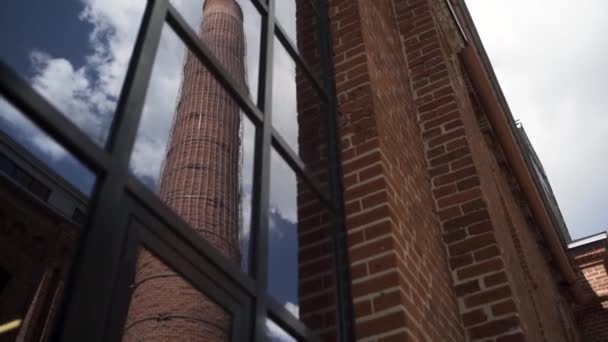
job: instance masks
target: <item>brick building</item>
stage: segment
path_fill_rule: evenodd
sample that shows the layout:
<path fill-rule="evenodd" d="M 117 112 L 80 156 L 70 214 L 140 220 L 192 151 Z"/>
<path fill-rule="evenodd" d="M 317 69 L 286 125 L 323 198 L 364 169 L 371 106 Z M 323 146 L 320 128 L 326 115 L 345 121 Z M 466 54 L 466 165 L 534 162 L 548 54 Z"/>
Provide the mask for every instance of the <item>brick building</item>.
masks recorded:
<path fill-rule="evenodd" d="M 9 331 L 0 335 L 0 341 L 47 341 L 50 334 L 63 293 L 64 280 L 67 273 L 86 208 L 86 199 L 84 195 L 48 168 L 11 138 L 0 132 L 0 323 L 4 324 L 19 320 L 22 329 Z"/>
<path fill-rule="evenodd" d="M 606 232 L 603 232 L 571 242 L 568 246 L 570 256 L 573 260 L 575 266 L 580 272 L 576 284 L 584 297 L 583 302 L 575 306 L 574 314 L 582 341 L 604 341 L 608 339 L 608 318 L 606 314 L 608 307 L 608 299 L 606 296 L 608 292 L 608 276 L 607 269 L 608 255 L 607 251 L 608 236 Z"/>
<path fill-rule="evenodd" d="M 346 209 L 357 337 L 363 340 L 415 340 L 438 341 L 482 340 L 511 341 L 573 341 L 578 339 L 575 327 L 575 308 L 586 300 L 580 286 L 580 264 L 573 263 L 567 245 L 570 239 L 541 166 L 522 129 L 515 124 L 464 2 L 460 1 L 388 0 L 371 2 L 332 1 L 330 10 L 334 47 L 335 74 L 339 108 Z"/>
<path fill-rule="evenodd" d="M 299 321 L 279 309 L 273 301 L 261 310 L 296 336 L 299 328 L 326 341 L 348 340 L 344 328 L 353 330 L 353 340 L 366 341 L 608 341 L 608 274 L 606 270 L 608 239 L 606 232 L 572 242 L 544 170 L 521 124 L 515 123 L 463 0 L 328 0 L 324 8 L 306 0 L 295 0 L 297 40 L 290 49 L 301 55 L 307 67 L 295 68 L 298 150 L 288 150 L 270 124 L 259 131 L 260 139 L 289 156 L 298 171 L 297 204 L 298 280 Z M 210 71 L 199 69 L 195 54 L 188 53 L 161 188 L 161 199 L 195 231 L 193 246 L 201 236 L 220 254 L 206 253 L 205 260 L 240 259 L 237 239 L 239 163 L 239 107 L 228 98 L 245 89 L 242 31 L 243 14 L 233 0 L 207 0 L 206 9 L 217 16 L 200 29 L 203 43 L 207 44 L 238 89 L 227 92 Z M 131 266 L 133 275 L 110 284 L 137 285 L 111 298 L 129 298 L 131 307 L 114 304 L 99 332 L 114 324 L 127 340 L 226 340 L 240 316 L 249 333 L 262 315 L 246 305 L 244 317 L 220 309 L 196 289 L 164 263 L 161 253 L 142 252 Z M 22 318 L 24 325 L 14 336 L 25 336 L 33 326 L 39 335 L 54 316 L 48 298 L 39 302 L 39 292 L 47 297 L 62 285 L 56 277 L 50 291 L 43 286 L 48 263 L 27 269 L 32 275 L 18 300 L 19 313 L 2 319 Z M 336 262 L 334 227 L 345 228 L 347 264 Z M 70 314 L 79 303 L 72 300 L 57 331 L 71 337 Z M 20 206 L 34 217 L 52 216 L 53 206 Z M 320 85 L 309 73 L 326 75 L 331 89 L 327 101 Z M 63 231 L 76 232 L 76 227 L 65 214 L 52 222 L 68 226 Z M 335 132 L 324 114 L 333 103 L 337 112 Z M 324 65 L 322 41 L 330 37 L 330 66 Z M 322 37 L 323 16 L 317 13 L 325 8 L 332 35 Z M 1 191 L 11 204 L 28 191 Z M 341 200 L 335 208 L 328 208 L 327 199 L 317 194 L 337 190 L 329 198 Z M 200 120 L 208 113 L 206 131 L 191 125 L 192 120 Z M 0 291 L 13 275 L 2 266 Z M 3 203 L 2 222 L 17 218 Z M 223 263 L 217 276 L 236 272 Z M 201 146 L 185 141 L 202 133 Z M 253 231 L 269 224 L 258 216 Z M 204 158 L 211 149 L 225 158 Z M 45 183 L 50 172 L 31 177 Z M 257 288 L 252 282 L 241 281 L 241 288 Z M 325 137 L 334 134 L 337 138 L 333 147 Z M 213 214 L 220 220 L 214 225 L 206 221 Z M 41 313 L 38 304 L 44 302 L 48 315 Z M 265 271 L 254 271 L 258 283 Z M 204 278 L 212 287 L 219 279 Z M 205 189 L 204 193 L 191 193 L 192 189 Z M 281 32 L 279 44 L 288 39 Z M 69 288 L 79 290 L 77 281 Z M 37 240 L 30 233 L 25 240 Z M 2 243 L 13 241 L 3 236 Z M 129 191 L 139 193 L 134 185 Z"/>

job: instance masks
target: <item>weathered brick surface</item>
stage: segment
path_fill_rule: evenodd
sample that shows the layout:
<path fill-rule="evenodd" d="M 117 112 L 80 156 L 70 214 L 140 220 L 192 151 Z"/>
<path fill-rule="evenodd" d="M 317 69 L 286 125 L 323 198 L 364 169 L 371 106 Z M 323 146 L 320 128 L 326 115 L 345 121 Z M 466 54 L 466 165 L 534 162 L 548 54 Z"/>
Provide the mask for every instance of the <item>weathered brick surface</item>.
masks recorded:
<path fill-rule="evenodd" d="M 536 227 L 516 186 L 513 186 L 514 179 L 498 145 L 484 120 L 485 113 L 475 100 L 474 90 L 469 86 L 466 71 L 462 68 L 458 53 L 463 46 L 459 36 L 453 34 L 456 29 L 443 2 L 419 0 L 394 0 L 415 104 L 425 148 L 435 203 L 442 226 L 452 269 L 452 278 L 460 305 L 463 321 L 467 321 L 467 338 L 473 340 L 511 336 L 532 341 L 565 341 L 563 318 L 555 303 L 563 303 L 563 296 L 556 284 L 559 280 L 537 240 Z M 471 323 L 471 316 L 478 312 L 476 323 Z"/>
<path fill-rule="evenodd" d="M 608 340 L 608 245 L 606 239 L 601 240 L 571 249 L 570 255 L 579 270 L 579 277 L 577 285 L 585 294 L 588 302 L 583 305 L 578 305 L 575 310 L 576 321 L 584 341 L 598 342 Z"/>
<path fill-rule="evenodd" d="M 508 280 L 488 288 L 482 281 L 483 277 L 494 272 L 501 272 L 505 267 L 502 253 L 496 253 L 497 238 L 481 185 L 483 179 L 478 166 L 479 160 L 475 153 L 471 135 L 468 131 L 476 129 L 475 122 L 467 120 L 466 101 L 458 97 L 463 95 L 459 88 L 458 75 L 454 67 L 455 57 L 452 45 L 444 39 L 441 26 L 435 12 L 439 8 L 432 6 L 431 1 L 394 1 L 408 69 L 428 165 L 434 201 L 443 230 L 443 240 L 446 245 L 452 272 L 450 281 L 454 284 L 456 295 L 460 303 L 460 310 L 468 339 L 480 339 L 502 334 L 512 330 L 521 329 L 517 320 L 504 325 L 496 324 L 502 319 L 489 309 L 492 304 L 512 296 L 513 292 Z M 501 330 L 496 327 L 506 327 Z"/>
<path fill-rule="evenodd" d="M 330 6 L 336 86 L 340 116 L 341 155 L 356 336 L 361 341 L 577 341 L 570 300 L 544 246 L 543 239 L 500 146 L 458 52 L 465 47 L 443 0 L 330 0 Z M 238 116 L 238 108 L 190 55 L 185 64 L 185 79 L 163 177 L 162 198 L 218 249 L 236 261 L 239 257 L 236 230 L 238 218 L 237 169 L 238 121 L 220 121 Z M 125 332 L 125 340 L 226 340 L 229 315 L 145 250 L 137 260 L 136 281 Z M 300 319 L 326 341 L 336 341 L 335 281 L 330 236 L 331 216 L 304 182 L 298 181 L 298 287 Z M 576 322 L 586 341 L 608 341 L 606 241 L 573 250 L 571 256 L 580 270 L 579 287 L 588 294 L 589 303 L 575 307 Z M 319 102 L 310 100 L 314 89 L 299 69 L 296 74 L 299 137 L 299 157 L 325 188 L 327 161 L 322 112 Z M 3 302 L 0 317 L 24 312 L 24 302 L 46 303 L 43 309 L 55 310 L 51 302 L 60 297 L 61 283 L 46 287 L 48 265 L 34 265 L 29 255 L 23 258 L 34 274 L 21 291 L 19 301 Z M 319 68 L 317 20 L 308 0 L 297 0 L 298 50 L 317 73 Z M 235 7 L 216 12 L 216 28 L 236 30 L 236 42 L 209 39 L 223 63 L 230 63 L 244 75 L 240 32 Z M 40 222 L 56 230 L 56 223 L 30 214 L 31 224 L 14 224 L 15 213 L 0 210 L 0 222 L 5 258 L 22 253 L 38 253 L 32 241 L 17 251 L 19 232 Z M 37 335 L 46 323 L 45 311 L 34 305 L 24 324 L 37 323 Z M 190 123 L 201 119 L 207 124 L 204 138 Z M 203 152 L 225 157 L 205 159 L 209 166 L 196 161 Z M 3 209 L 15 207 L 0 194 Z M 205 189 L 194 198 L 188 192 L 192 189 Z M 213 225 L 207 219 L 217 217 L 222 223 Z M 213 117 L 207 107 L 217 107 Z M 201 102 L 200 91 L 209 95 Z M 235 3 L 208 0 L 208 3 Z"/>
<path fill-rule="evenodd" d="M 340 116 L 340 128 L 348 228 L 357 338 L 364 341 L 372 340 L 389 341 L 405 340 L 420 341 L 459 341 L 463 339 L 463 333 L 454 296 L 450 284 L 446 254 L 433 204 L 424 151 L 411 94 L 392 1 L 332 1 L 331 14 L 334 44 L 334 55 Z"/>

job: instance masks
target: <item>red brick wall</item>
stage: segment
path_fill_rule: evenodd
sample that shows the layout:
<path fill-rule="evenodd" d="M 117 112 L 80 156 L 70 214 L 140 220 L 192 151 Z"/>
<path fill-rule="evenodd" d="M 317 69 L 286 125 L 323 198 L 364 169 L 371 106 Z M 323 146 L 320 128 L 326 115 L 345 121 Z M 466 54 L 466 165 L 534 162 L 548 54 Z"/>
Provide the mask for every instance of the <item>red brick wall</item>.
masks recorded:
<path fill-rule="evenodd" d="M 608 340 L 608 275 L 607 270 L 608 252 L 606 240 L 602 240 L 575 248 L 570 250 L 570 255 L 579 269 L 579 275 L 578 286 L 585 292 L 587 299 L 587 303 L 576 308 L 575 312 L 577 324 L 584 341 L 598 342 Z"/>
<path fill-rule="evenodd" d="M 521 334 L 521 325 L 516 304 L 512 302 L 513 290 L 511 282 L 505 272 L 505 261 L 498 244 L 495 224 L 490 218 L 490 214 L 482 185 L 484 163 L 480 162 L 479 135 L 473 136 L 478 129 L 467 99 L 463 98 L 462 83 L 457 72 L 457 60 L 452 42 L 447 41 L 435 13 L 437 9 L 427 1 L 395 1 L 409 73 L 427 157 L 435 205 L 442 225 L 444 240 L 448 247 L 451 275 L 460 306 L 462 318 L 468 338 L 472 340 L 508 334 Z"/>
<path fill-rule="evenodd" d="M 297 198 L 298 216 L 297 224 L 298 240 L 298 295 L 299 317 L 309 328 L 318 333 L 323 341 L 337 341 L 336 321 L 337 315 L 335 290 L 336 286 L 331 234 L 334 222 L 332 215 L 319 198 L 310 188 L 303 179 L 298 178 L 297 186 L 298 194 Z M 297 97 L 298 154 L 305 166 L 307 172 L 317 180 L 322 192 L 328 193 L 328 171 L 326 117 L 318 91 L 308 76 L 301 68 L 296 67 Z M 320 42 L 318 17 L 309 0 L 296 0 L 296 13 L 297 43 L 298 51 L 311 69 L 314 75 L 318 75 L 322 66 L 320 58 Z"/>
<path fill-rule="evenodd" d="M 409 74 L 426 150 L 436 208 L 443 227 L 445 241 L 448 246 L 452 275 L 468 340 L 492 338 L 499 340 L 561 341 L 566 339 L 562 326 L 563 318 L 555 303 L 563 301 L 550 267 L 535 239 L 537 235 L 531 231 L 536 228 L 529 223 L 524 210 L 512 192 L 510 181 L 499 163 L 500 157 L 488 144 L 482 133 L 483 113 L 475 113 L 461 68 L 458 53 L 463 45 L 443 2 L 420 0 L 394 0 L 400 26 Z"/>
<path fill-rule="evenodd" d="M 432 198 L 422 143 L 407 81 L 405 61 L 401 49 L 392 2 L 387 1 L 332 1 L 331 13 L 340 117 L 340 129 L 349 239 L 357 338 L 361 340 L 380 340 L 461 341 L 463 335 L 457 307 L 450 285 L 446 256 L 437 219 L 433 211 Z"/>
<path fill-rule="evenodd" d="M 551 261 L 533 217 L 496 139 L 459 58 L 459 53 L 465 46 L 443 1 L 416 0 L 350 1 L 333 0 L 330 4 L 342 144 L 342 157 L 357 339 L 362 340 L 388 340 L 453 341 L 474 340 L 513 341 L 573 341 L 577 340 L 568 293 L 558 285 L 562 280 Z"/>
<path fill-rule="evenodd" d="M 564 290 L 557 285 L 563 280 L 550 262 L 551 258 L 545 247 L 542 237 L 512 172 L 488 122 L 484 111 L 477 101 L 478 96 L 470 85 L 466 72 L 462 70 L 462 76 L 467 87 L 474 113 L 483 136 L 481 144 L 491 174 L 486 178 L 492 178 L 493 182 L 488 188 L 488 198 L 494 205 L 492 217 L 508 234 L 502 233 L 498 242 L 504 253 L 508 271 L 515 283 L 516 298 L 520 303 L 523 326 L 528 332 L 529 339 L 536 340 L 558 341 L 573 333 L 566 330 L 573 324 L 571 315 L 564 313 L 572 311 Z M 569 320 L 568 324 L 564 325 L 564 320 Z M 562 307 L 562 311 L 555 308 Z"/>

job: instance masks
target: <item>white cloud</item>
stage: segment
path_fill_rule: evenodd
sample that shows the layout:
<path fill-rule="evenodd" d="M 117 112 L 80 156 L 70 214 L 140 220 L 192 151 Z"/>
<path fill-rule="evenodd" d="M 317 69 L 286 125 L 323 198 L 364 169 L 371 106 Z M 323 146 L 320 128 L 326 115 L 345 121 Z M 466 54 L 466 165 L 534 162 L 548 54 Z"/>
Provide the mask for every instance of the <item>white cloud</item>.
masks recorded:
<path fill-rule="evenodd" d="M 62 56 L 52 56 L 45 52 L 33 49 L 31 54 L 34 75 L 31 79 L 31 84 L 97 142 L 103 142 L 107 134 L 134 44 L 145 2 L 141 1 L 106 0 L 81 0 L 85 6 L 78 19 L 92 25 L 87 46 L 80 47 L 82 52 L 86 52 L 85 65 L 77 65 Z M 167 25 L 164 29 L 147 94 L 141 122 L 131 162 L 131 168 L 135 175 L 158 181 L 180 86 L 185 47 Z M 292 147 L 297 151 L 297 125 L 294 112 L 296 108 L 295 68 L 290 58 L 283 51 L 275 57 L 274 83 L 274 123 Z M 295 173 L 277 156 L 271 160 L 271 207 L 292 223 L 297 221 L 296 184 Z M 247 43 L 246 62 L 247 76 L 251 98 L 256 100 L 259 63 L 261 17 L 250 1 L 239 0 L 244 12 L 244 29 Z M 30 134 L 35 146 L 52 159 L 70 158 L 64 150 L 42 134 L 18 114 L 10 115 L 7 111 L 6 118 L 24 134 Z M 244 125 L 243 140 L 243 150 L 242 193 L 246 195 L 251 192 L 255 133 L 251 124 Z M 194 29 L 198 31 L 201 21 L 201 0 L 171 0 L 172 4 L 176 7 Z M 280 17 L 288 31 L 295 32 L 295 11 L 293 1 L 279 5 Z M 244 218 L 243 237 L 247 238 L 249 223 L 249 200 L 244 198 Z"/>
<path fill-rule="evenodd" d="M 285 307 L 290 313 L 296 317 L 299 317 L 299 306 L 293 303 L 289 302 L 287 302 L 286 304 L 285 302 Z"/>
<path fill-rule="evenodd" d="M 268 332 L 268 336 L 274 341 L 288 342 L 293 341 L 295 342 L 295 339 L 286 332 L 275 323 L 270 320 L 266 320 L 266 327 Z M 285 308 L 292 314 L 296 317 L 299 317 L 299 308 L 297 305 L 290 302 L 285 303 Z"/>
<path fill-rule="evenodd" d="M 113 106 L 103 92 L 98 91 L 90 83 L 85 74 L 87 68 L 74 69 L 73 65 L 67 60 L 62 58 L 54 58 L 49 55 L 39 51 L 34 51 L 31 55 L 32 62 L 36 75 L 31 79 L 32 86 L 44 96 L 60 110 L 67 114 L 70 119 L 96 141 L 101 142 L 108 124 L 104 117 L 98 113 L 107 113 L 108 108 Z"/>
<path fill-rule="evenodd" d="M 104 143 L 111 120 L 111 114 L 114 110 L 139 23 L 143 9 L 144 3 L 140 1 L 128 2 L 117 0 L 108 1 L 92 0 L 83 0 L 84 9 L 79 19 L 94 26 L 89 38 L 89 46 L 74 46 L 82 52 L 92 50 L 86 56 L 86 65 L 76 66 L 70 61 L 60 56 L 52 56 L 33 47 L 30 56 L 34 74 L 30 80 L 31 85 L 95 141 L 99 143 Z M 34 146 L 52 159 L 70 158 L 64 149 L 51 140 L 19 113 L 4 110 L 1 115 L 22 135 L 29 135 Z"/>
<path fill-rule="evenodd" d="M 287 342 L 291 342 L 291 341 L 295 342 L 296 340 L 291 336 L 275 323 L 273 321 L 267 320 L 266 322 L 266 326 L 268 337 L 273 341 Z"/>
<path fill-rule="evenodd" d="M 572 236 L 577 237 L 608 229 L 608 211 L 605 206 L 604 195 L 608 190 L 608 145 L 605 138 L 608 127 L 608 117 L 605 113 L 608 103 L 605 93 L 608 70 L 604 57 L 608 51 L 608 22 L 604 19 L 608 9 L 607 1 L 587 0 L 576 2 L 564 0 L 552 1 L 550 5 L 541 0 L 516 0 L 507 2 L 495 0 L 467 0 L 467 4 L 485 45 L 514 116 L 521 120 L 547 172 Z"/>
<path fill-rule="evenodd" d="M 43 133 L 39 128 L 34 125 L 12 106 L 2 98 L 0 98 L 0 113 L 3 115 L 1 119 L 6 121 L 10 125 L 13 130 L 18 131 L 20 136 L 27 137 L 33 144 L 39 148 L 44 155 L 53 160 L 57 160 L 65 156 L 65 150 L 53 140 Z"/>

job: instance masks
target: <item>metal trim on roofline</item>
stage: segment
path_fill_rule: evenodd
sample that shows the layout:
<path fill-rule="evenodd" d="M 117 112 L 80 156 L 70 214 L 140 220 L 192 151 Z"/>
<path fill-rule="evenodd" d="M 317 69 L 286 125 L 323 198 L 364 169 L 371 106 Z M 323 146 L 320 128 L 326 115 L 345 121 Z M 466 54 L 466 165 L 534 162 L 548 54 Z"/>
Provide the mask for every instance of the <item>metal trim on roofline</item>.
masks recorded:
<path fill-rule="evenodd" d="M 596 242 L 603 240 L 608 240 L 608 233 L 605 231 L 596 234 L 578 239 L 573 241 L 567 245 L 568 249 L 571 249 L 586 245 L 591 243 Z"/>

